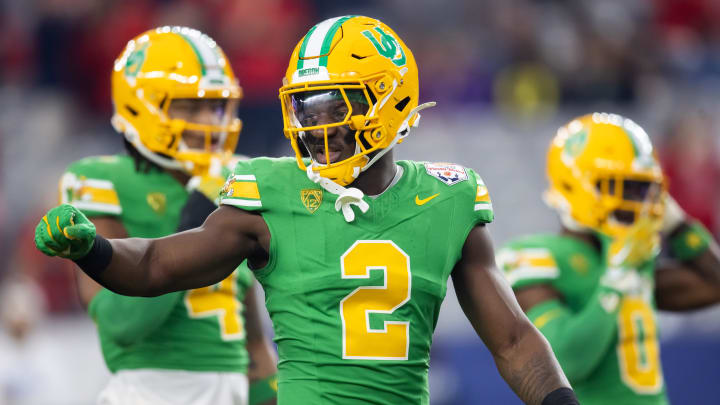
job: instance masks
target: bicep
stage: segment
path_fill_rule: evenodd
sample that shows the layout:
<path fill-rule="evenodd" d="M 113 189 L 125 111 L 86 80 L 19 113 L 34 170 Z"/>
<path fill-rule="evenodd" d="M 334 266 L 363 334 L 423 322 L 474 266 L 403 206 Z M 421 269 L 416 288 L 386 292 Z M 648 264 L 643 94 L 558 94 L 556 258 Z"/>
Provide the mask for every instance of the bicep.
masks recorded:
<path fill-rule="evenodd" d="M 211 214 L 201 227 L 157 239 L 116 239 L 111 241 L 114 253 L 109 267 L 103 274 L 103 282 L 117 292 L 130 295 L 157 295 L 169 292 L 197 288 L 217 283 L 227 277 L 244 259 L 258 256 L 262 250 L 263 229 L 267 230 L 267 226 L 261 216 L 249 213 L 232 207 L 222 206 Z"/>
<path fill-rule="evenodd" d="M 463 248 L 462 257 L 454 269 L 452 274 L 454 286 L 460 303 L 466 315 L 476 331 L 491 351 L 495 352 L 507 345 L 511 345 L 524 328 L 529 324 L 512 291 L 499 269 L 496 267 L 491 239 L 487 230 L 484 226 L 477 226 L 470 233 Z"/>

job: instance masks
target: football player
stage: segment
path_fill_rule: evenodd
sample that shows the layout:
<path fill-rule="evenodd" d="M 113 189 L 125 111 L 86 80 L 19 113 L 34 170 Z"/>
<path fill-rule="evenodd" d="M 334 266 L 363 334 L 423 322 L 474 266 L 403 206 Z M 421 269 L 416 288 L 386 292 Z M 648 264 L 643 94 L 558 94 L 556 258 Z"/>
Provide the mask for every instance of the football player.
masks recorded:
<path fill-rule="evenodd" d="M 545 340 L 524 315 L 495 264 L 491 240 L 486 226 L 494 217 L 486 185 L 475 171 L 454 164 L 394 161 L 392 149 L 418 124 L 420 110 L 428 105 L 418 105 L 418 70 L 412 53 L 387 25 L 370 17 L 348 16 L 327 19 L 313 27 L 294 48 L 280 94 L 286 132 L 298 158 L 259 158 L 239 162 L 221 193 L 220 207 L 198 228 L 160 239 L 106 239 L 72 206 L 62 205 L 51 210 L 36 230 L 37 247 L 47 254 L 73 259 L 88 275 L 119 294 L 152 295 L 217 283 L 245 259 L 264 288 L 280 356 L 278 403 L 285 404 L 427 404 L 429 348 L 448 280 L 452 275 L 459 300 L 472 325 L 494 355 L 500 373 L 520 397 L 529 404 L 576 404 L 575 396 Z M 303 159 L 303 149 L 311 156 Z"/>
<path fill-rule="evenodd" d="M 704 227 L 687 216 L 667 193 L 663 176 L 648 135 L 641 127 L 629 119 L 615 114 L 595 113 L 577 118 L 561 128 L 551 143 L 547 159 L 547 172 L 550 184 L 544 199 L 559 215 L 562 225 L 560 233 L 531 235 L 511 242 L 498 252 L 498 264 L 504 271 L 521 305 L 535 325 L 547 338 L 582 404 L 667 404 L 660 360 L 655 309 L 678 311 L 699 308 L 720 302 L 720 256 L 717 245 Z M 669 259 L 657 261 L 662 239 L 668 248 Z"/>
<path fill-rule="evenodd" d="M 112 94 L 115 110 L 112 120 L 113 127 L 123 135 L 128 154 L 85 158 L 70 165 L 60 182 L 60 200 L 72 205 L 90 219 L 99 232 L 110 237 L 161 237 L 175 232 L 188 199 L 188 187 L 207 191 L 214 170 L 219 177 L 224 162 L 232 160 L 241 125 L 235 113 L 242 93 L 234 74 L 222 51 L 212 39 L 196 30 L 184 27 L 161 27 L 143 33 L 131 40 L 115 63 L 112 75 Z M 272 400 L 275 369 L 274 355 L 262 332 L 253 286 L 254 278 L 246 266 L 241 266 L 201 288 L 175 292 L 153 298 L 125 297 L 102 287 L 83 273 L 79 273 L 79 293 L 97 327 L 106 364 L 113 374 L 108 385 L 100 394 L 98 404 L 212 404 L 243 405 L 248 403 L 248 351 L 253 363 L 249 373 L 254 385 L 256 403 Z M 217 196 L 223 180 L 214 190 Z"/>

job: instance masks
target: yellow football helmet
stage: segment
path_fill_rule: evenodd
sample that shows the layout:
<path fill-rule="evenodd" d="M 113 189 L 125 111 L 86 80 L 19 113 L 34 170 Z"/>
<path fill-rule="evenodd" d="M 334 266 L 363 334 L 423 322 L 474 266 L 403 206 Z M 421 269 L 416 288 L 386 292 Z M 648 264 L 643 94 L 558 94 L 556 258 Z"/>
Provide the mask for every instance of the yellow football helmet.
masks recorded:
<path fill-rule="evenodd" d="M 167 26 L 147 31 L 130 40 L 121 54 L 115 61 L 112 76 L 112 97 L 114 106 L 113 125 L 143 156 L 162 167 L 169 169 L 179 169 L 194 174 L 202 173 L 208 167 L 212 156 L 218 154 L 227 155 L 233 152 L 237 144 L 242 122 L 236 117 L 237 103 L 242 96 L 242 91 L 227 59 L 220 47 L 209 37 L 197 30 L 185 27 Z M 173 102 L 179 99 L 223 101 L 219 106 L 217 126 L 169 117 L 168 110 Z M 191 147 L 182 139 L 185 131 L 204 134 L 204 147 Z"/>
<path fill-rule="evenodd" d="M 416 126 L 419 119 L 418 111 L 426 106 L 418 106 L 419 87 L 417 66 L 412 53 L 395 33 L 385 24 L 375 19 L 359 16 L 343 16 L 326 20 L 313 27 L 294 48 L 280 94 L 284 123 L 284 132 L 295 151 L 299 167 L 307 171 L 300 145 L 307 131 L 324 131 L 326 162 L 318 162 L 313 159 L 311 167 L 314 172 L 342 186 L 352 183 L 359 174 L 366 169 L 408 134 L 410 126 Z M 356 148 L 353 157 L 332 162 L 328 141 L 328 128 L 348 126 L 354 134 Z M 341 114 L 334 114 L 324 124 L 302 117 L 302 105 L 314 99 L 331 99 L 345 104 Z"/>
<path fill-rule="evenodd" d="M 571 229 L 588 228 L 612 237 L 623 235 L 637 220 L 650 218 L 654 221 L 661 221 L 664 210 L 663 199 L 665 191 L 664 177 L 649 138 L 645 131 L 630 119 L 615 114 L 595 113 L 574 119 L 559 129 L 550 146 L 547 159 L 547 173 L 550 185 L 544 196 L 548 205 L 557 210 L 564 224 Z"/>

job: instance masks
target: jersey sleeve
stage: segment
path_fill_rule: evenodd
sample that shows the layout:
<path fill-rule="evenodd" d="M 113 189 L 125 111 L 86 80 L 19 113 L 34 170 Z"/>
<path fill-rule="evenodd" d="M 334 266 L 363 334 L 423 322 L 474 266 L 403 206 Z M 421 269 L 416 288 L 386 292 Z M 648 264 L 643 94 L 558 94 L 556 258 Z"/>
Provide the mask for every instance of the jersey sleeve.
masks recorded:
<path fill-rule="evenodd" d="M 60 203 L 71 204 L 88 216 L 118 216 L 122 215 L 122 209 L 116 188 L 108 171 L 104 170 L 101 162 L 94 159 L 84 159 L 70 166 L 61 178 L 59 185 L 59 197 Z"/>
<path fill-rule="evenodd" d="M 233 206 L 244 210 L 253 211 L 263 210 L 263 206 L 256 176 L 251 160 L 241 161 L 237 163 L 232 174 L 228 176 L 227 180 L 220 193 L 220 204 Z"/>
<path fill-rule="evenodd" d="M 560 271 L 551 251 L 547 248 L 532 246 L 525 246 L 511 243 L 499 250 L 496 256 L 497 265 L 501 269 L 512 288 L 519 288 L 539 284 L 554 283 L 560 276 Z"/>
<path fill-rule="evenodd" d="M 469 179 L 472 183 L 472 187 L 476 189 L 474 196 L 474 203 L 473 207 L 475 218 L 477 223 L 491 223 L 494 218 L 494 213 L 489 191 L 484 181 L 476 172 L 471 169 L 466 169 L 469 175 Z"/>

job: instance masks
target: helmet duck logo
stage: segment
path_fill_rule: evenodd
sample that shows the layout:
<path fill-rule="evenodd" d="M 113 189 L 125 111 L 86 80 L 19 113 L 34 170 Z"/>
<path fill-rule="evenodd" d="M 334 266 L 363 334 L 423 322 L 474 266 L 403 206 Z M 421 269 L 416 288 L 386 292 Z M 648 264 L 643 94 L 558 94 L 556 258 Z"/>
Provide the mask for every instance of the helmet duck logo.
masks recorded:
<path fill-rule="evenodd" d="M 380 38 L 380 42 L 376 39 L 371 30 L 366 30 L 361 33 L 367 38 L 377 50 L 379 54 L 391 60 L 396 66 L 400 67 L 406 65 L 406 55 L 396 39 L 391 35 L 385 32 L 379 27 L 375 27 L 374 31 L 378 33 Z"/>

